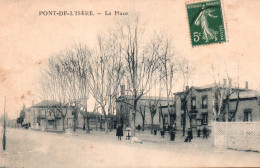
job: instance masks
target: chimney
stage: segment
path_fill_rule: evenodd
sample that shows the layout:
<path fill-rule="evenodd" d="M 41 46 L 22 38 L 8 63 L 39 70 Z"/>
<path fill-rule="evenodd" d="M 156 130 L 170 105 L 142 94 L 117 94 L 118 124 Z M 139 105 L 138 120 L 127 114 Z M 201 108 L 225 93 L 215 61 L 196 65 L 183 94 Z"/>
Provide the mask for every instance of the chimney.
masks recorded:
<path fill-rule="evenodd" d="M 34 106 L 34 100 L 32 100 L 32 106 Z"/>
<path fill-rule="evenodd" d="M 121 96 L 125 96 L 125 85 L 121 85 Z"/>
<path fill-rule="evenodd" d="M 245 84 L 245 89 L 248 89 L 248 81 L 246 81 Z"/>
<path fill-rule="evenodd" d="M 225 87 L 227 83 L 226 79 L 224 77 L 223 82 L 223 86 Z"/>
<path fill-rule="evenodd" d="M 229 78 L 229 87 L 232 88 L 232 80 L 233 79 Z"/>
<path fill-rule="evenodd" d="M 189 90 L 189 86 L 186 86 L 186 91 Z"/>

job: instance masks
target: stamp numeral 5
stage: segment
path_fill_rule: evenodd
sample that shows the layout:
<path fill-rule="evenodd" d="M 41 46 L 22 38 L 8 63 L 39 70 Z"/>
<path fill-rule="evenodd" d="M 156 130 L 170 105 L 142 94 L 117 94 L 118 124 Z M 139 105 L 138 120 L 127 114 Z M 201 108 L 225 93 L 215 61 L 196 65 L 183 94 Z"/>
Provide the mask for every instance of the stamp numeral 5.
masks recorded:
<path fill-rule="evenodd" d="M 193 38 L 194 42 L 198 42 L 200 39 L 201 33 L 197 32 L 194 32 L 193 34 Z"/>

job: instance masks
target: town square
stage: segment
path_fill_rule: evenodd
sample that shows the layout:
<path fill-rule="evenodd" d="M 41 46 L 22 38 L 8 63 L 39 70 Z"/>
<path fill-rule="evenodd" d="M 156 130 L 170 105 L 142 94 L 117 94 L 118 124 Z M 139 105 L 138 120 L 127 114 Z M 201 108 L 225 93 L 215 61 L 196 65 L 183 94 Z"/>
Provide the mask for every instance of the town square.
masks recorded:
<path fill-rule="evenodd" d="M 259 167 L 260 145 L 260 103 L 259 42 L 260 36 L 258 19 L 260 4 L 258 0 L 245 1 L 241 0 L 191 0 L 139 1 L 135 0 L 113 1 L 55 1 L 4 1 L 0 2 L 3 13 L 0 17 L 2 25 L 0 29 L 2 47 L 0 59 L 0 135 L 1 144 L 0 157 L 0 167 L 63 167 L 221 167 Z"/>

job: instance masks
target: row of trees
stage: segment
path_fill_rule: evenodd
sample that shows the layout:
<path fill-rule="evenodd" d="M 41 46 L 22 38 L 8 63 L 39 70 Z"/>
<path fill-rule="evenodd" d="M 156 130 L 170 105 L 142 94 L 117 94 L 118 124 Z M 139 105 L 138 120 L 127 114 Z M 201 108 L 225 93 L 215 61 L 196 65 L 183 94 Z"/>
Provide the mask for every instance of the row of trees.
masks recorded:
<path fill-rule="evenodd" d="M 61 52 L 49 58 L 47 65 L 42 71 L 40 78 L 40 87 L 39 92 L 44 99 L 49 100 L 56 100 L 60 102 L 61 106 L 59 111 L 62 117 L 64 123 L 65 116 L 67 115 L 68 108 L 72 108 L 75 123 L 77 119 L 78 113 L 81 112 L 84 117 L 88 118 L 88 106 L 87 101 L 91 96 L 95 99 L 97 106 L 101 110 L 106 122 L 106 131 L 108 131 L 108 115 L 115 114 L 115 102 L 119 100 L 119 86 L 123 84 L 128 86 L 128 91 L 131 96 L 131 102 L 126 102 L 130 107 L 131 126 L 134 135 L 136 114 L 140 109 L 137 108 L 138 102 L 143 95 L 150 94 L 154 87 L 159 85 L 162 88 L 166 88 L 166 93 L 168 101 L 168 110 L 170 114 L 174 112 L 170 106 L 172 104 L 174 76 L 178 71 L 179 63 L 175 57 L 173 50 L 172 43 L 169 36 L 165 34 L 155 34 L 150 38 L 146 37 L 139 17 L 135 15 L 127 17 L 119 21 L 108 34 L 97 36 L 97 41 L 92 48 L 82 44 L 78 44 L 70 49 Z M 159 105 L 150 102 L 150 108 L 156 108 L 152 105 Z M 66 110 L 62 110 L 65 106 Z"/>
<path fill-rule="evenodd" d="M 115 114 L 116 105 L 116 101 L 122 101 L 128 105 L 130 110 L 129 115 L 124 117 L 130 118 L 130 122 L 133 134 L 134 136 L 136 126 L 135 122 L 137 113 L 140 113 L 144 122 L 145 113 L 145 109 L 138 108 L 138 103 L 144 95 L 148 95 L 149 99 L 147 106 L 151 112 L 152 126 L 155 113 L 159 111 L 162 121 L 164 121 L 164 116 L 159 108 L 161 96 L 165 95 L 167 99 L 168 112 L 170 116 L 174 114 L 173 106 L 174 102 L 173 96 L 173 92 L 176 82 L 179 78 L 183 78 L 183 89 L 186 102 L 191 98 L 192 88 L 186 89 L 192 77 L 194 69 L 185 59 L 177 58 L 171 39 L 167 34 L 162 34 L 155 33 L 151 36 L 146 34 L 142 27 L 139 16 L 129 16 L 119 21 L 109 32 L 102 35 L 98 35 L 95 44 L 93 41 L 93 47 L 82 44 L 78 44 L 49 58 L 46 66 L 42 71 L 40 78 L 40 87 L 39 92 L 44 100 L 56 100 L 60 102 L 60 107 L 57 111 L 63 120 L 63 129 L 64 127 L 64 121 L 69 109 L 73 111 L 74 117 L 74 123 L 76 123 L 80 112 L 84 119 L 84 124 L 87 119 L 87 128 L 89 128 L 88 124 L 91 113 L 88 112 L 88 101 L 90 97 L 94 98 L 96 103 L 94 111 L 98 108 L 100 108 L 105 120 L 105 130 L 108 131 L 109 125 L 109 118 Z M 127 91 L 131 97 L 131 101 L 125 99 L 121 99 L 119 89 L 122 84 L 127 86 Z M 218 106 L 225 100 L 220 95 L 230 95 L 234 92 L 229 89 L 228 94 L 223 92 L 221 88 L 219 93 L 216 86 L 216 94 L 220 93 Z M 186 107 L 184 113 L 184 117 L 190 117 Z M 158 95 L 156 99 L 150 99 L 151 94 Z M 174 121 L 170 119 L 172 127 Z M 76 130 L 76 124 L 74 124 L 74 130 Z M 185 124 L 183 128 L 185 134 Z M 220 114 L 223 110 L 217 112 Z M 154 89 L 156 93 L 152 93 Z"/>

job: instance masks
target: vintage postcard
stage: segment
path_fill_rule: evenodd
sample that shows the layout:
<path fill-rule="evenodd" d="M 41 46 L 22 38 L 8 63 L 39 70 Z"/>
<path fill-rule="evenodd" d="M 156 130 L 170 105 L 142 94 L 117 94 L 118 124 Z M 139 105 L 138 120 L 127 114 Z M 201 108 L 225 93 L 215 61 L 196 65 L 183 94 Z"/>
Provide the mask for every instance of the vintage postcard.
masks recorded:
<path fill-rule="evenodd" d="M 1 13 L 0 18 L 0 142 L 0 168 L 104 168 L 213 167 L 258 167 L 260 154 L 260 63 L 259 30 L 260 0 L 96 0 L 51 0 L 47 1 L 37 0 L 0 0 Z"/>

